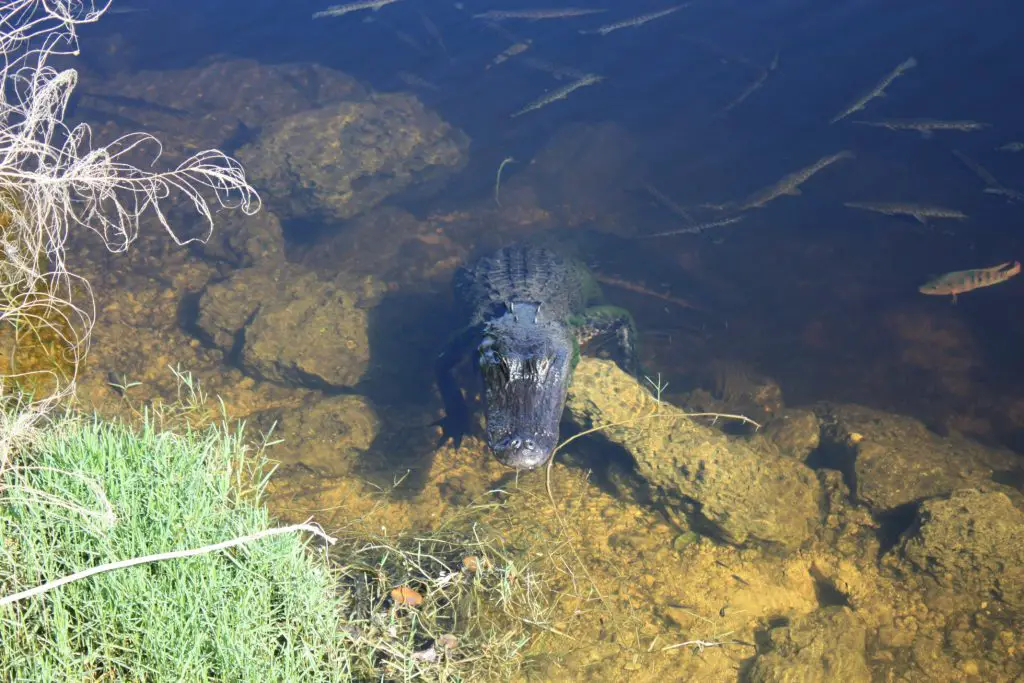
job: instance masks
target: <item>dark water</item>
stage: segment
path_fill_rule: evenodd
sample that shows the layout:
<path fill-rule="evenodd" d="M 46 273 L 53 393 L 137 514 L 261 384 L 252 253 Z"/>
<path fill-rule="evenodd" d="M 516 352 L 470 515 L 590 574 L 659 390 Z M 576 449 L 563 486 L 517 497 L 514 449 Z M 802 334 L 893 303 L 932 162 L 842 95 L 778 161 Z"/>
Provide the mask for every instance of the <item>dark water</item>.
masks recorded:
<path fill-rule="evenodd" d="M 1024 188 L 1024 156 L 994 151 L 1001 144 L 1023 138 L 1019 76 L 1024 57 L 1024 8 L 1010 2 L 841 2 L 693 2 L 668 16 L 602 36 L 578 31 L 671 6 L 665 3 L 589 3 L 608 12 L 584 17 L 538 21 L 508 20 L 498 29 L 471 16 L 490 10 L 533 9 L 544 4 L 402 0 L 379 10 L 311 20 L 324 2 L 256 2 L 136 3 L 122 7 L 143 10 L 110 16 L 81 32 L 84 65 L 100 73 L 188 68 L 226 58 L 250 58 L 266 64 L 314 62 L 349 74 L 377 90 L 410 90 L 398 74 L 410 73 L 437 87 L 415 90 L 418 98 L 472 138 L 469 166 L 444 192 L 415 207 L 420 214 L 487 198 L 493 190 L 494 169 L 505 156 L 528 160 L 567 123 L 615 123 L 627 131 L 638 148 L 643 170 L 621 184 L 641 188 L 648 182 L 686 207 L 739 199 L 828 154 L 852 149 L 858 161 L 830 168 L 804 186 L 801 197 L 782 197 L 741 223 L 701 236 L 647 243 L 625 267 L 671 281 L 674 253 L 724 239 L 706 258 L 735 287 L 732 309 L 719 311 L 734 321 L 757 312 L 767 323 L 730 336 L 733 344 L 745 333 L 742 355 L 788 380 L 794 399 L 849 398 L 924 413 L 914 378 L 893 382 L 915 397 L 881 397 L 838 380 L 823 390 L 789 342 L 774 337 L 771 328 L 818 317 L 856 316 L 850 330 L 875 327 L 882 306 L 905 301 L 924 306 L 915 287 L 939 273 L 1001 262 L 1019 256 L 1021 207 L 980 192 L 984 185 L 949 152 L 955 146 L 980 163 L 1008 188 Z M 1019 303 L 1017 282 L 979 294 L 960 314 L 979 325 L 996 383 L 1021 369 L 1015 344 L 1006 335 L 1022 329 L 1010 313 Z M 941 222 L 921 233 L 912 223 L 844 208 L 843 201 L 931 202 L 964 210 L 973 218 L 964 224 Z M 522 65 L 525 57 L 604 76 L 604 81 L 521 117 L 509 115 L 567 81 Z M 850 120 L 880 118 L 968 119 L 992 124 L 979 132 L 941 132 L 927 141 L 911 131 L 891 131 L 850 124 Z M 919 64 L 889 86 L 888 94 L 834 126 L 828 121 L 911 55 Z M 869 292 L 852 305 L 830 298 L 829 272 L 844 265 L 857 267 Z M 640 235 L 680 227 L 679 220 L 642 196 L 633 231 Z M 530 50 L 488 70 L 484 67 L 516 39 L 533 40 Z M 777 57 L 777 66 L 745 101 L 728 108 Z M 779 270 L 818 282 L 798 292 L 780 278 Z M 651 315 L 639 314 L 648 327 L 665 327 L 657 305 Z M 819 258 L 795 257 L 792 250 L 807 247 L 829 253 Z M 841 350 L 827 361 L 834 369 L 843 363 Z M 595 262 L 623 255 L 596 252 Z M 508 167 L 506 182 L 523 168 Z M 1000 436 L 1012 439 L 1014 428 L 1006 427 Z"/>
<path fill-rule="evenodd" d="M 406 89 L 397 72 L 411 72 L 441 88 L 420 97 L 474 139 L 474 158 L 494 149 L 526 159 L 555 127 L 571 121 L 611 121 L 623 124 L 650 144 L 652 160 L 664 164 L 665 173 L 686 176 L 698 170 L 706 182 L 738 186 L 748 172 L 755 185 L 773 177 L 778 167 L 857 142 L 882 146 L 896 137 L 848 126 L 828 127 L 828 120 L 908 56 L 915 55 L 921 65 L 860 117 L 974 118 L 994 125 L 976 145 L 1013 137 L 1020 120 L 1016 102 L 1024 9 L 1010 2 L 918 2 L 770 3 L 696 1 L 669 16 L 605 35 L 580 35 L 577 31 L 673 6 L 669 3 L 591 2 L 585 6 L 609 10 L 599 15 L 541 21 L 508 20 L 502 23 L 513 35 L 534 40 L 526 56 L 604 76 L 606 80 L 532 116 L 510 120 L 507 116 L 555 84 L 548 74 L 520 66 L 515 59 L 487 72 L 482 67 L 509 44 L 508 38 L 471 15 L 487 11 L 560 6 L 553 4 L 465 2 L 462 11 L 452 3 L 402 0 L 382 9 L 311 21 L 310 14 L 325 7 L 323 2 L 256 2 L 136 3 L 123 5 L 147 11 L 111 16 L 83 32 L 83 55 L 100 55 L 111 32 L 118 32 L 131 49 L 107 66 L 129 69 L 171 69 L 198 65 L 215 55 L 252 58 L 264 63 L 314 62 L 343 71 L 378 89 Z M 757 77 L 756 66 L 766 67 L 778 52 L 780 67 L 765 86 L 725 118 L 711 118 Z M 433 37 L 426 21 L 437 27 L 445 48 Z"/>

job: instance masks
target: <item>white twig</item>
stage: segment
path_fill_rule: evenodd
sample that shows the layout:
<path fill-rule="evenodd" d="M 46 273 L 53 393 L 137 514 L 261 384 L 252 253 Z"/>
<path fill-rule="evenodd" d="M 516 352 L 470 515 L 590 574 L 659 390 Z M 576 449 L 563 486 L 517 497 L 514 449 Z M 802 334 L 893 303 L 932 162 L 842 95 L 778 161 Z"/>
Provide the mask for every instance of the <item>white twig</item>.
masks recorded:
<path fill-rule="evenodd" d="M 515 163 L 515 159 L 510 156 L 503 159 L 498 168 L 497 172 L 494 196 L 496 204 L 500 207 L 501 206 L 499 192 L 500 194 L 500 184 L 502 172 L 505 166 L 510 163 Z"/>
<path fill-rule="evenodd" d="M 713 423 L 720 419 L 730 419 L 737 420 L 743 423 L 753 425 L 757 431 L 763 428 L 761 424 L 744 415 L 707 412 L 702 413 L 683 413 L 684 416 L 689 417 L 711 417 L 715 418 Z"/>
<path fill-rule="evenodd" d="M 305 523 L 270 529 L 218 543 L 197 548 L 155 554 L 109 563 L 78 572 L 24 591 L 0 598 L 0 606 L 10 604 L 45 593 L 62 586 L 97 574 L 147 563 L 201 555 L 229 548 L 267 537 L 298 531 L 307 531 L 321 538 L 329 544 L 334 544 L 337 539 L 328 535 L 321 527 L 310 520 Z"/>
<path fill-rule="evenodd" d="M 692 646 L 698 654 L 702 653 L 706 648 L 713 647 L 720 647 L 731 644 L 740 644 L 735 641 L 716 641 L 694 640 L 688 641 L 671 645 L 661 648 L 661 651 L 668 651 L 688 646 Z"/>

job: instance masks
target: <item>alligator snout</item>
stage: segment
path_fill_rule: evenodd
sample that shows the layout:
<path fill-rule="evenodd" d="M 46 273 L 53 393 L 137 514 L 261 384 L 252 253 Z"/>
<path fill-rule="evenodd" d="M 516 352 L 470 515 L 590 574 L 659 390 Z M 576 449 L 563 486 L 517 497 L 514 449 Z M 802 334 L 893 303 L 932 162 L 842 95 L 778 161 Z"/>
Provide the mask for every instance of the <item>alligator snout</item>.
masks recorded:
<path fill-rule="evenodd" d="M 496 458 L 504 465 L 518 469 L 529 470 L 534 469 L 546 463 L 557 444 L 553 441 L 536 439 L 532 437 L 513 436 L 501 440 L 491 446 Z"/>

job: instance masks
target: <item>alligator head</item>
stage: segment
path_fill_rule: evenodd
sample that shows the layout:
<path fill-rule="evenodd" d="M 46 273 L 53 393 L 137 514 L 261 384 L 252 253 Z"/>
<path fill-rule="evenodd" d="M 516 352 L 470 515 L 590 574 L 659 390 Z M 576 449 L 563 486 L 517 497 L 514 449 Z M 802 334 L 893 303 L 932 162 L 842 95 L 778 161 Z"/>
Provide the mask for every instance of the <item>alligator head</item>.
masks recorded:
<path fill-rule="evenodd" d="M 488 323 L 478 350 L 478 364 L 483 379 L 484 389 L 487 441 L 498 460 L 507 466 L 528 470 L 541 466 L 549 459 L 558 444 L 559 424 L 565 404 L 575 351 L 574 337 L 565 325 L 556 322 L 539 320 L 536 305 L 516 304 L 507 314 Z"/>

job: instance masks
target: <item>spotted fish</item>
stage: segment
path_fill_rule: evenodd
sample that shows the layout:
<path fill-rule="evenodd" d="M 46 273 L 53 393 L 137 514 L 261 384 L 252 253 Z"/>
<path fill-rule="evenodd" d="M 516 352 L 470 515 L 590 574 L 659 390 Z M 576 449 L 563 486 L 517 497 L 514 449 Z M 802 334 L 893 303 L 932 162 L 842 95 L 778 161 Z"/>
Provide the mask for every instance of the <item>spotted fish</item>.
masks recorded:
<path fill-rule="evenodd" d="M 1008 280 L 1021 272 L 1021 263 L 1017 261 L 1003 263 L 990 267 L 951 272 L 940 276 L 919 287 L 919 292 L 929 295 L 952 295 L 954 303 L 958 294 L 994 285 Z"/>

